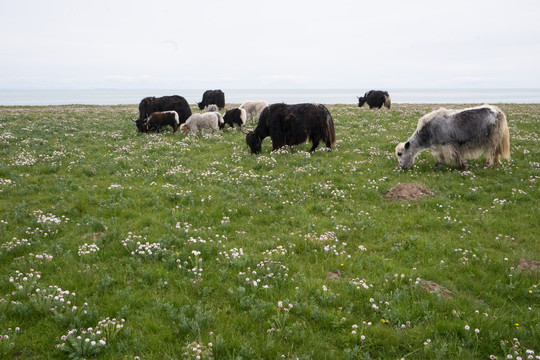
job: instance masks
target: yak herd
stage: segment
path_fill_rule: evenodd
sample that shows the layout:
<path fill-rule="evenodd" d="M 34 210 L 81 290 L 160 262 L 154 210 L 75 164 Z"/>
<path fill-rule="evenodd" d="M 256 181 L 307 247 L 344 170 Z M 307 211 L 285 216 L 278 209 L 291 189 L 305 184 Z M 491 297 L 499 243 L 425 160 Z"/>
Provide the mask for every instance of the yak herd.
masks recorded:
<path fill-rule="evenodd" d="M 246 143 L 253 154 L 261 152 L 262 142 L 266 137 L 270 137 L 273 151 L 285 146 L 299 145 L 309 140 L 312 144 L 310 152 L 315 151 L 321 140 L 329 150 L 336 142 L 334 122 L 329 110 L 322 104 L 309 103 L 290 105 L 279 103 L 269 105 L 264 101 L 246 101 L 240 107 L 226 110 L 224 116 L 218 112 L 225 107 L 225 96 L 222 90 L 206 90 L 201 101 L 197 104 L 199 109 L 207 112 L 193 114 L 187 101 L 182 96 L 146 97 L 139 103 L 139 118 L 134 121 L 139 132 L 158 132 L 164 127 L 171 126 L 174 133 L 180 128 L 182 133 L 189 131 L 194 134 L 207 130 L 213 133 L 228 125 L 233 128 L 236 124 L 246 135 Z M 443 108 L 427 114 L 420 118 L 416 129 L 408 140 L 396 146 L 395 152 L 400 168 L 407 169 L 413 165 L 415 157 L 424 150 L 430 150 L 437 164 L 453 161 L 461 170 L 467 167 L 466 160 L 477 158 L 482 154 L 486 153 L 486 166 L 500 163 L 500 157 L 510 159 L 509 131 L 505 114 L 497 107 L 490 104 L 467 109 L 454 111 Z M 358 106 L 368 105 L 370 109 L 384 107 L 391 108 L 391 100 L 388 91 L 370 90 L 358 99 Z M 258 123 L 254 130 L 245 133 L 243 128 L 248 119 L 254 120 L 259 117 Z"/>

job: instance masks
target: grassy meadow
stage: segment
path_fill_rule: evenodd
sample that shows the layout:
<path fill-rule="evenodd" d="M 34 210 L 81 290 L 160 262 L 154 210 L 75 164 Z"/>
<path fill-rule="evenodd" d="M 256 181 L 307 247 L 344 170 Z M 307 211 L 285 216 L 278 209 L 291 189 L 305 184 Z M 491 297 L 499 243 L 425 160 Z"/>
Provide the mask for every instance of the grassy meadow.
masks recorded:
<path fill-rule="evenodd" d="M 198 136 L 173 134 L 170 128 L 160 134 L 138 134 L 132 121 L 137 115 L 137 106 L 0 107 L 0 359 L 497 359 L 540 358 L 540 241 L 539 185 L 540 181 L 540 105 L 501 105 L 510 126 L 512 159 L 492 168 L 484 168 L 485 157 L 470 161 L 465 172 L 452 165 L 436 167 L 430 153 L 421 153 L 411 171 L 398 170 L 393 148 L 412 134 L 420 117 L 440 106 L 396 104 L 389 110 L 372 111 L 351 105 L 328 105 L 336 126 L 337 145 L 331 152 L 321 148 L 309 154 L 310 143 L 271 152 L 270 138 L 263 142 L 262 154 L 250 155 L 242 132 L 228 129 L 213 135 Z M 433 195 L 409 202 L 385 197 L 385 193 L 400 183 L 417 183 L 433 191 Z"/>

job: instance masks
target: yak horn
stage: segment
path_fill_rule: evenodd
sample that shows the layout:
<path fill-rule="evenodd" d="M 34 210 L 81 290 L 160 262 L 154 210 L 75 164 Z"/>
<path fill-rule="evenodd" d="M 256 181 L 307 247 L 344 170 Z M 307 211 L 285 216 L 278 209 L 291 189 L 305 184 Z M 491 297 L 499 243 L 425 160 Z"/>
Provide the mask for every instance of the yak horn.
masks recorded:
<path fill-rule="evenodd" d="M 242 133 L 246 134 L 246 135 L 252 132 L 253 131 L 247 131 L 247 132 L 242 128 L 240 129 Z"/>

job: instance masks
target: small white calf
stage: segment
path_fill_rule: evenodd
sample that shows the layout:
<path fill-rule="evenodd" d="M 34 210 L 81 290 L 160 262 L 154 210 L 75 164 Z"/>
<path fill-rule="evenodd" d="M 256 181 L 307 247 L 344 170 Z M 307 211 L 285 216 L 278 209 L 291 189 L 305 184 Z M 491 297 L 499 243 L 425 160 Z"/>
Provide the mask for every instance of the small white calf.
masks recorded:
<path fill-rule="evenodd" d="M 224 126 L 224 121 L 222 115 L 218 112 L 206 112 L 208 113 L 196 114 L 191 115 L 181 127 L 182 133 L 186 133 L 189 129 L 193 135 L 203 131 L 205 129 L 210 129 L 213 133 L 218 130 Z"/>
<path fill-rule="evenodd" d="M 269 105 L 266 101 L 245 101 L 239 108 L 244 110 L 245 108 L 248 119 L 255 120 L 255 118 L 259 116 L 264 109 Z"/>

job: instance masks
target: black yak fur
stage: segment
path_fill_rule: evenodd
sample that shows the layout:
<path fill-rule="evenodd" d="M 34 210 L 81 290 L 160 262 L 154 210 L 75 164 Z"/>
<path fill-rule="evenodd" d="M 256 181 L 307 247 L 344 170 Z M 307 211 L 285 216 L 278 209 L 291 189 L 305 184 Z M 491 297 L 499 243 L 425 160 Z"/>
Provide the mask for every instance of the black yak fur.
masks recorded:
<path fill-rule="evenodd" d="M 173 95 L 172 96 L 154 97 L 147 97 L 141 100 L 139 107 L 139 118 L 136 120 L 132 120 L 135 122 L 139 132 L 145 132 L 149 131 L 146 125 L 146 118 L 151 114 L 155 112 L 174 111 L 178 114 L 179 124 L 183 124 L 192 113 L 190 106 L 183 96 Z"/>
<path fill-rule="evenodd" d="M 224 123 L 219 127 L 224 127 L 227 123 L 230 127 L 234 127 L 234 124 L 238 125 L 241 128 L 245 125 L 247 116 L 246 111 L 243 109 L 238 108 L 234 108 L 227 111 L 226 112 L 223 117 Z"/>
<path fill-rule="evenodd" d="M 163 112 L 155 112 L 148 116 L 145 121 L 146 131 L 153 131 L 160 132 L 161 128 L 166 126 L 170 126 L 173 128 L 173 132 L 176 132 L 179 126 L 180 126 L 179 117 L 176 111 L 165 111 Z"/>
<path fill-rule="evenodd" d="M 321 104 L 304 104 L 288 105 L 281 103 L 267 106 L 260 115 L 257 127 L 246 135 L 246 143 L 250 148 L 252 153 L 257 153 L 261 152 L 262 140 L 269 136 L 271 137 L 273 151 L 287 145 L 290 146 L 301 144 L 309 139 L 313 145 L 310 150 L 311 153 L 316 149 L 320 141 L 324 141 L 327 148 L 331 149 L 331 146 L 335 145 L 336 139 L 333 119 L 327 108 Z"/>
<path fill-rule="evenodd" d="M 225 96 L 222 90 L 206 90 L 203 94 L 202 101 L 198 103 L 197 104 L 200 110 L 202 110 L 209 105 L 213 104 L 217 105 L 219 109 L 223 109 L 225 106 Z"/>
<path fill-rule="evenodd" d="M 370 109 L 376 108 L 380 109 L 383 105 L 390 109 L 391 104 L 391 100 L 388 91 L 373 90 L 369 90 L 371 91 L 366 92 L 363 97 L 358 97 L 359 102 L 357 106 L 362 107 L 366 102 Z"/>

